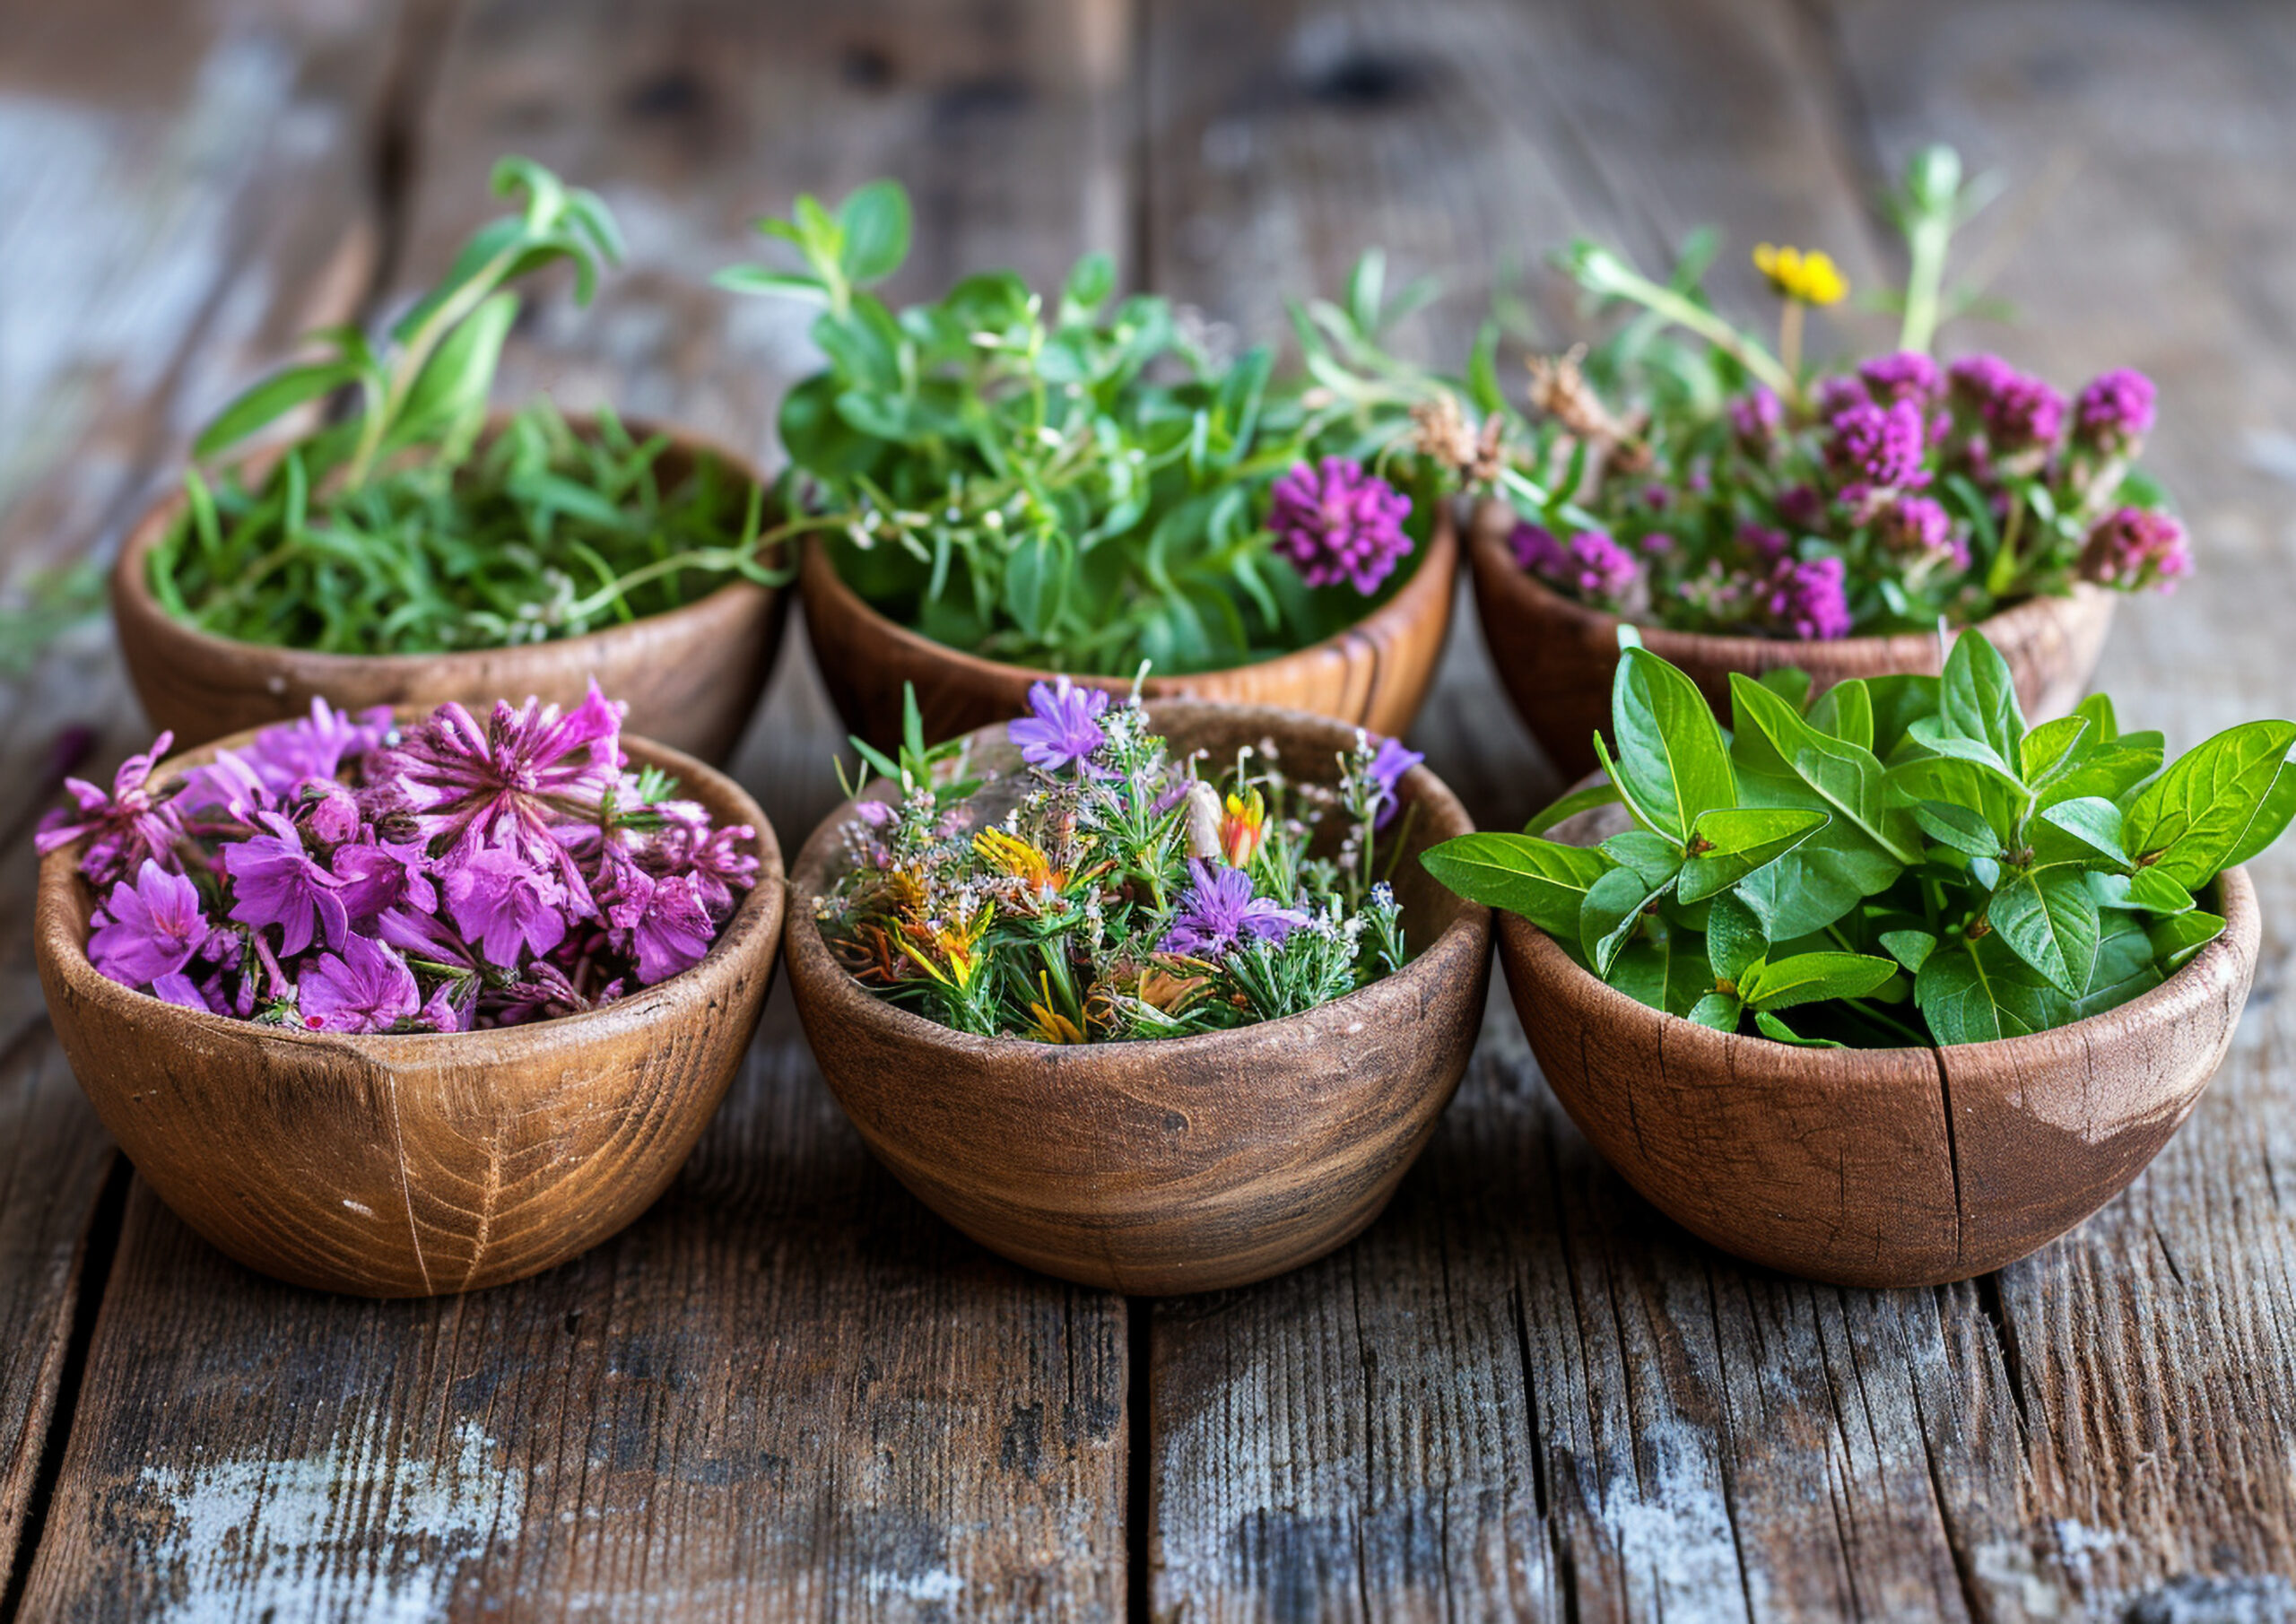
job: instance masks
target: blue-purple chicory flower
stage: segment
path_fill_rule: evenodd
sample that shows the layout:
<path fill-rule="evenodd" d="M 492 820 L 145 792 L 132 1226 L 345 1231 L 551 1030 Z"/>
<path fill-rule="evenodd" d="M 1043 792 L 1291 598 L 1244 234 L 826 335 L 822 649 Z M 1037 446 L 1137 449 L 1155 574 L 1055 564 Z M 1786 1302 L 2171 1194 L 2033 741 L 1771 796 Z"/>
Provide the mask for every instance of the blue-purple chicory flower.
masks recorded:
<path fill-rule="evenodd" d="M 1411 511 L 1411 500 L 1352 459 L 1328 456 L 1316 465 L 1301 462 L 1273 483 L 1268 526 L 1274 538 L 1274 551 L 1294 566 L 1308 586 L 1318 587 L 1347 583 L 1367 596 L 1375 591 L 1414 546 L 1402 525 Z"/>
<path fill-rule="evenodd" d="M 1282 907 L 1272 899 L 1255 897 L 1250 874 L 1240 869 L 1213 866 L 1201 859 L 1189 859 L 1191 885 L 1182 897 L 1180 910 L 1162 944 L 1162 951 L 1190 957 L 1216 958 L 1249 937 L 1280 943 L 1292 930 L 1309 923 L 1305 912 Z"/>
<path fill-rule="evenodd" d="M 1399 782 L 1404 775 L 1424 760 L 1423 752 L 1412 751 L 1393 737 L 1382 738 L 1367 770 L 1369 777 L 1379 795 L 1374 826 L 1384 829 L 1392 821 L 1400 808 Z"/>
<path fill-rule="evenodd" d="M 1108 742 L 1100 720 L 1109 703 L 1109 694 L 1096 688 L 1079 688 L 1063 674 L 1049 684 L 1040 681 L 1031 685 L 1028 698 L 1031 715 L 1007 724 L 1009 742 L 1021 748 L 1023 761 L 1045 772 L 1055 772 L 1073 766 L 1092 770 L 1091 756 Z"/>

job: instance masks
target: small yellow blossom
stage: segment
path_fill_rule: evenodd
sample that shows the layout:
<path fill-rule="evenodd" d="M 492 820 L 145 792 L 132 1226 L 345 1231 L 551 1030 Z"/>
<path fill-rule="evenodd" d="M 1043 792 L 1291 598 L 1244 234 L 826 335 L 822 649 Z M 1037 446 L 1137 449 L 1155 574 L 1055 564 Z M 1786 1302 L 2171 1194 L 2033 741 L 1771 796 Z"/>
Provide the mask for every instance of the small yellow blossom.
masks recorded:
<path fill-rule="evenodd" d="M 997 827 L 981 829 L 974 838 L 973 847 L 980 857 L 1005 873 L 1022 881 L 1030 892 L 1041 899 L 1057 893 L 1067 883 L 1067 873 L 1053 867 L 1049 856 L 1035 846 Z"/>
<path fill-rule="evenodd" d="M 1790 300 L 1823 307 L 1837 304 L 1848 293 L 1848 282 L 1829 256 L 1822 251 L 1810 251 L 1763 243 L 1752 249 L 1752 262 L 1780 296 Z"/>
<path fill-rule="evenodd" d="M 1224 813 L 1220 823 L 1218 838 L 1222 856 L 1232 868 L 1247 868 L 1265 840 L 1266 808 L 1259 788 L 1251 786 L 1243 798 L 1231 792 L 1225 798 Z"/>
<path fill-rule="evenodd" d="M 1048 974 L 1039 971 L 1039 986 L 1043 994 L 1043 1002 L 1031 1002 L 1029 1009 L 1034 1023 L 1029 1035 L 1039 1041 L 1058 1044 L 1081 1044 L 1086 1041 L 1085 1034 L 1075 1023 L 1056 1008 L 1049 989 Z"/>
<path fill-rule="evenodd" d="M 992 910 L 985 906 L 944 925 L 918 928 L 918 934 L 923 937 L 930 953 L 906 937 L 898 942 L 901 951 L 935 980 L 961 992 L 969 986 L 981 962 L 977 954 L 978 945 L 992 919 Z"/>

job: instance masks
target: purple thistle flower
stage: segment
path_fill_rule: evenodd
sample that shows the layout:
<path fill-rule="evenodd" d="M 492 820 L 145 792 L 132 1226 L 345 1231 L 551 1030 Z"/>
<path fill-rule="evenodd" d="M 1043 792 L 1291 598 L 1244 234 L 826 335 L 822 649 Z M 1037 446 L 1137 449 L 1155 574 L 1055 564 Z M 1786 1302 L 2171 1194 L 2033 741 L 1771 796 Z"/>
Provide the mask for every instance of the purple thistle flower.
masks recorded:
<path fill-rule="evenodd" d="M 1874 402 L 1887 407 L 1901 401 L 1912 401 L 1925 412 L 1937 399 L 1944 380 L 1935 361 L 1926 354 L 1913 351 L 1902 351 L 1871 359 L 1858 368 L 1858 374 Z"/>
<path fill-rule="evenodd" d="M 522 853 L 506 845 L 473 852 L 443 875 L 442 898 L 457 927 L 490 963 L 505 969 L 517 968 L 522 950 L 541 957 L 563 942 L 570 925 L 569 893 L 552 874 L 531 864 Z"/>
<path fill-rule="evenodd" d="M 282 929 L 282 953 L 291 957 L 308 948 L 316 932 L 332 947 L 339 949 L 348 931 L 348 913 L 339 893 L 342 882 L 310 859 L 297 827 L 275 811 L 255 813 L 256 823 L 266 832 L 222 846 L 217 853 L 216 865 L 230 881 L 233 901 L 229 916 L 257 929 L 274 924 Z"/>
<path fill-rule="evenodd" d="M 1293 930 L 1309 923 L 1309 916 L 1300 910 L 1283 908 L 1271 899 L 1255 897 L 1249 873 L 1235 868 L 1214 869 L 1202 859 L 1188 860 L 1191 885 L 1180 899 L 1180 910 L 1162 944 L 1162 951 L 1199 958 L 1218 957 L 1248 937 L 1280 942 Z"/>
<path fill-rule="evenodd" d="M 1780 560 L 1764 587 L 1765 607 L 1776 626 L 1802 640 L 1831 640 L 1849 635 L 1853 622 L 1846 600 L 1844 562 L 1839 556 L 1829 555 L 1807 560 Z"/>
<path fill-rule="evenodd" d="M 708 952 L 714 934 L 712 921 L 694 876 L 682 873 L 656 880 L 631 865 L 619 871 L 617 893 L 606 908 L 611 941 L 616 951 L 634 955 L 639 984 L 650 986 L 700 963 Z"/>
<path fill-rule="evenodd" d="M 592 680 L 583 703 L 568 715 L 531 698 L 521 709 L 500 701 L 483 732 L 465 707 L 449 702 L 405 740 L 392 760 L 426 840 L 445 857 L 470 856 L 486 847 L 507 846 L 535 867 L 554 866 L 577 916 L 590 916 L 596 910 L 567 842 L 592 831 L 604 799 L 619 785 L 621 704 L 606 700 Z"/>
<path fill-rule="evenodd" d="M 1361 595 L 1370 595 L 1414 546 L 1402 526 L 1412 508 L 1409 499 L 1352 459 L 1327 456 L 1317 465 L 1302 461 L 1273 484 L 1268 527 L 1274 536 L 1274 551 L 1292 563 L 1309 587 L 1351 583 Z"/>
<path fill-rule="evenodd" d="M 1097 719 L 1106 711 L 1109 695 L 1096 688 L 1078 688 L 1064 674 L 1049 684 L 1040 681 L 1031 685 L 1029 702 L 1032 715 L 1008 724 L 1008 739 L 1022 750 L 1023 761 L 1048 773 L 1075 765 L 1094 771 L 1090 757 L 1106 743 L 1106 734 Z"/>
<path fill-rule="evenodd" d="M 133 883 L 122 879 L 95 916 L 88 948 L 90 959 L 100 973 L 120 984 L 139 988 L 182 971 L 209 939 L 213 929 L 204 916 L 197 886 L 188 878 L 165 871 L 152 858 L 145 857 Z"/>
<path fill-rule="evenodd" d="M 382 1031 L 416 1014 L 422 997 L 413 976 L 399 955 L 378 940 L 354 934 L 344 942 L 342 954 L 321 953 L 303 968 L 298 990 L 298 1007 L 308 1029 L 355 1034 Z"/>
<path fill-rule="evenodd" d="M 2083 557 L 2081 574 L 2091 581 L 2128 591 L 2154 587 L 2166 594 L 2173 592 L 2178 579 L 2193 572 L 2194 564 L 2186 531 L 2173 515 L 2128 505 L 2108 516 L 2092 529 Z"/>
<path fill-rule="evenodd" d="M 2074 432 L 2077 441 L 2111 456 L 2130 456 L 2155 423 L 2155 386 L 2144 373 L 2122 367 L 2100 375 L 2083 388 L 2074 405 Z"/>
<path fill-rule="evenodd" d="M 429 915 L 438 909 L 438 892 L 430 876 L 422 841 L 395 842 L 373 836 L 367 840 L 343 845 L 333 854 L 332 869 L 343 884 L 340 896 L 352 923 L 364 925 L 386 911 L 409 904 Z"/>
<path fill-rule="evenodd" d="M 53 810 L 42 818 L 35 836 L 35 851 L 42 856 L 84 837 L 91 843 L 80 861 L 81 872 L 98 886 L 123 878 L 148 859 L 158 859 L 166 869 L 177 866 L 172 848 L 181 831 L 178 812 L 149 784 L 152 768 L 173 743 L 173 734 L 162 732 L 148 751 L 129 757 L 117 770 L 109 794 L 83 779 L 67 777 L 64 786 L 77 805 Z"/>
<path fill-rule="evenodd" d="M 1926 442 L 1923 411 L 1916 402 L 1902 399 L 1885 408 L 1860 401 L 1831 418 L 1832 437 L 1826 448 L 1827 462 L 1844 484 L 1844 495 L 1857 501 L 1872 490 L 1915 489 L 1926 484 L 1931 477 L 1922 465 Z"/>
<path fill-rule="evenodd" d="M 1382 738 L 1368 769 L 1369 781 L 1376 787 L 1378 796 L 1375 827 L 1383 829 L 1390 823 L 1400 809 L 1399 782 L 1404 775 L 1424 760 L 1424 754 L 1408 750 L 1396 737 Z"/>

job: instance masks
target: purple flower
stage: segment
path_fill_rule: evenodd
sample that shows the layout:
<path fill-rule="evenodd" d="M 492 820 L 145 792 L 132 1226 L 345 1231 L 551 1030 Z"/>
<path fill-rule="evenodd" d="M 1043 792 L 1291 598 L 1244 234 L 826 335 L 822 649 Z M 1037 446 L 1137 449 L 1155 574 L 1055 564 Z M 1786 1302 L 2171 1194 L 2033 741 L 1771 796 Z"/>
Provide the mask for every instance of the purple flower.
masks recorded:
<path fill-rule="evenodd" d="M 1509 549 L 1518 567 L 1526 571 L 1547 578 L 1560 580 L 1568 569 L 1568 555 L 1558 539 L 1544 526 L 1522 519 L 1516 524 L 1509 536 Z"/>
<path fill-rule="evenodd" d="M 1937 365 L 1927 354 L 1912 351 L 1902 351 L 1868 360 L 1857 371 L 1874 402 L 1886 406 L 1910 400 L 1926 412 L 1937 397 L 1943 382 Z"/>
<path fill-rule="evenodd" d="M 117 770 L 110 793 L 77 777 L 66 777 L 65 786 L 77 805 L 56 809 L 42 818 L 35 837 L 35 849 L 41 856 L 84 837 L 91 842 L 80 863 L 81 872 L 98 886 L 125 877 L 147 859 L 161 858 L 163 868 L 176 865 L 172 849 L 181 829 L 177 812 L 149 784 L 152 767 L 172 743 L 172 734 L 161 733 L 148 751 L 129 757 Z"/>
<path fill-rule="evenodd" d="M 395 752 L 394 762 L 424 838 L 443 857 L 467 856 L 486 847 L 507 846 L 535 867 L 554 867 L 578 917 L 596 913 L 587 885 L 566 844 L 594 829 L 601 804 L 619 783 L 621 704 L 607 701 L 592 681 L 583 704 L 566 715 L 531 698 L 521 709 L 499 702 L 484 731 L 460 704 L 445 704 Z"/>
<path fill-rule="evenodd" d="M 376 838 L 342 846 L 333 854 L 332 869 L 343 884 L 339 894 L 352 923 L 364 925 L 387 910 L 409 904 L 427 914 L 437 912 L 438 899 L 420 841 L 394 842 Z"/>
<path fill-rule="evenodd" d="M 286 795 L 307 779 L 334 780 L 345 759 L 378 747 L 390 730 L 393 719 L 388 708 L 372 708 L 355 719 L 347 712 L 333 710 L 321 698 L 313 698 L 309 717 L 262 729 L 244 750 L 245 763 L 274 795 Z"/>
<path fill-rule="evenodd" d="M 758 857 L 745 848 L 755 840 L 755 830 L 749 825 L 739 825 L 701 832 L 687 831 L 658 840 L 657 849 L 671 873 L 690 874 L 703 905 L 713 920 L 721 920 L 732 911 L 735 893 L 752 889 L 760 867 Z"/>
<path fill-rule="evenodd" d="M 1926 442 L 1922 408 L 1912 400 L 1901 399 L 1886 408 L 1862 401 L 1831 418 L 1832 438 L 1825 449 L 1829 465 L 1845 485 L 1845 497 L 1856 489 L 1873 490 L 1914 489 L 1927 484 L 1930 476 L 1922 465 Z"/>
<path fill-rule="evenodd" d="M 2074 407 L 2075 439 L 2111 456 L 2130 456 L 2155 421 L 2155 386 L 2145 374 L 2126 367 L 2107 371 L 2091 381 L 2079 394 Z"/>
<path fill-rule="evenodd" d="M 1031 686 L 1029 702 L 1032 715 L 1008 724 L 1008 739 L 1021 749 L 1024 762 L 1049 773 L 1074 765 L 1091 770 L 1091 756 L 1106 743 L 1106 735 L 1098 719 L 1107 708 L 1109 695 L 1098 689 L 1075 687 L 1065 674 L 1049 684 L 1040 681 Z"/>
<path fill-rule="evenodd" d="M 615 950 L 634 955 L 640 985 L 652 986 L 700 962 L 709 951 L 715 930 L 699 886 L 691 873 L 655 879 L 632 866 L 621 869 L 617 893 L 605 910 Z"/>
<path fill-rule="evenodd" d="M 120 880 L 96 916 L 87 951 L 95 968 L 109 978 L 132 987 L 142 987 L 182 971 L 208 940 L 213 930 L 204 916 L 197 886 L 189 879 L 169 872 L 146 856 L 133 883 Z"/>
<path fill-rule="evenodd" d="M 1654 558 L 1665 556 L 1674 551 L 1676 545 L 1675 538 L 1667 533 L 1653 531 L 1644 534 L 1637 543 L 1638 549 L 1647 556 Z"/>
<path fill-rule="evenodd" d="M 2057 439 L 2065 409 L 2064 398 L 2040 378 L 2021 373 L 1996 355 L 1980 354 L 1957 360 L 1948 369 L 1954 397 L 1983 420 L 1993 450 L 2006 455 L 2047 446 Z"/>
<path fill-rule="evenodd" d="M 1797 483 L 1779 491 L 1777 499 L 1779 516 L 1797 531 L 1808 533 L 1820 531 L 1824 525 L 1826 516 L 1825 498 L 1815 489 L 1807 483 Z"/>
<path fill-rule="evenodd" d="M 220 808 L 230 821 L 251 823 L 254 812 L 276 809 L 277 798 L 238 751 L 219 749 L 210 762 L 186 772 L 175 805 L 185 812 Z"/>
<path fill-rule="evenodd" d="M 1400 809 L 1399 781 L 1404 775 L 1424 760 L 1424 754 L 1408 750 L 1396 738 L 1383 737 L 1368 769 L 1369 781 L 1376 787 L 1378 796 L 1375 827 L 1386 828 Z"/>
<path fill-rule="evenodd" d="M 1949 514 L 1938 502 L 1925 497 L 1901 497 L 1883 508 L 1875 522 L 1883 545 L 1894 554 L 1915 560 L 1933 560 L 1951 557 L 1958 569 L 1966 569 L 1970 560 L 1966 541 L 1952 533 Z"/>
<path fill-rule="evenodd" d="M 2165 594 L 2173 592 L 2178 579 L 2191 573 L 2194 567 L 2186 530 L 2175 517 L 2166 513 L 2127 505 L 2109 515 L 2092 529 L 2083 557 L 2081 571 L 2085 579 L 2131 592 L 2154 586 Z"/>
<path fill-rule="evenodd" d="M 334 846 L 354 838 L 360 829 L 361 816 L 357 800 L 347 787 L 335 780 L 313 778 L 303 781 L 294 792 L 307 827 L 326 845 Z"/>
<path fill-rule="evenodd" d="M 1180 899 L 1180 910 L 1162 944 L 1162 951 L 1200 958 L 1219 956 L 1248 937 L 1281 942 L 1293 929 L 1309 923 L 1306 913 L 1282 907 L 1270 899 L 1255 897 L 1249 873 L 1234 868 L 1214 869 L 1201 859 L 1189 859 L 1191 886 Z"/>
<path fill-rule="evenodd" d="M 1566 547 L 1541 526 L 1519 523 L 1510 536 L 1510 545 L 1519 564 L 1528 570 L 1591 604 L 1612 607 L 1622 606 L 1643 578 L 1640 562 L 1606 534 L 1590 530 L 1574 534 Z"/>
<path fill-rule="evenodd" d="M 1857 406 L 1870 404 L 1870 396 L 1861 382 L 1854 377 L 1836 374 L 1816 379 L 1813 388 L 1813 401 L 1816 417 L 1827 421 Z"/>
<path fill-rule="evenodd" d="M 535 866 L 517 849 L 495 846 L 471 854 L 445 873 L 441 888 L 447 908 L 462 935 L 475 945 L 487 961 L 505 970 L 517 967 L 522 949 L 541 956 L 555 949 L 564 939 L 570 924 L 567 890 L 552 873 Z"/>
<path fill-rule="evenodd" d="M 345 941 L 342 954 L 321 953 L 301 971 L 297 1004 L 308 1029 L 356 1034 L 382 1031 L 416 1014 L 422 1000 L 414 977 L 396 951 L 373 938 L 353 934 Z"/>
<path fill-rule="evenodd" d="M 1764 606 L 1776 627 L 1802 640 L 1830 640 L 1849 635 L 1853 621 L 1846 601 L 1843 560 L 1831 555 L 1805 560 L 1780 560 L 1764 587 Z"/>
<path fill-rule="evenodd" d="M 341 882 L 309 858 L 298 828 L 275 811 L 254 813 L 257 825 L 268 831 L 222 846 L 216 855 L 217 866 L 230 880 L 234 901 L 228 916 L 257 928 L 276 924 L 282 931 L 282 953 L 290 957 L 308 948 L 316 932 L 332 947 L 340 948 L 348 929 L 348 915 L 340 893 Z"/>
<path fill-rule="evenodd" d="M 1290 560 L 1310 588 L 1348 582 L 1362 595 L 1371 595 L 1414 546 L 1402 526 L 1413 506 L 1408 499 L 1352 459 L 1328 456 L 1318 465 L 1301 462 L 1274 483 L 1268 527 L 1274 536 L 1274 551 Z"/>
<path fill-rule="evenodd" d="M 469 1030 L 469 1012 L 457 1005 L 452 997 L 454 983 L 442 982 L 434 990 L 428 1000 L 412 1020 L 413 1025 L 434 1032 L 449 1033 Z"/>
<path fill-rule="evenodd" d="M 1755 385 L 1746 395 L 1730 399 L 1727 409 L 1734 433 L 1748 450 L 1757 454 L 1765 453 L 1784 424 L 1784 410 L 1779 396 L 1765 386 Z"/>
<path fill-rule="evenodd" d="M 151 986 L 152 994 L 166 1002 L 196 1011 L 220 1014 L 226 1012 L 185 973 L 178 971 L 156 977 Z"/>

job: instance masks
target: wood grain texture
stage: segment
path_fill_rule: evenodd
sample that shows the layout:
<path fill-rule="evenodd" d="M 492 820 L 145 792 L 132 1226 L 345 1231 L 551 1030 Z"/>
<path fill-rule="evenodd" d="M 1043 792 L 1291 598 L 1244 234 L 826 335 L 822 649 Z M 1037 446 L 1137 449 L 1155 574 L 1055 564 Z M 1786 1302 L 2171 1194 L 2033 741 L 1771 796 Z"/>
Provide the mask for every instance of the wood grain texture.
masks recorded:
<path fill-rule="evenodd" d="M 1451 620 L 1458 558 L 1457 532 L 1448 508 L 1437 518 L 1425 555 L 1397 595 L 1355 624 L 1305 649 L 1250 664 L 1186 675 L 1152 676 L 1142 688 L 1149 699 L 1181 698 L 1312 712 L 1389 737 L 1407 733 L 1432 682 Z M 881 614 L 841 580 L 824 547 L 808 542 L 800 580 L 809 638 L 825 687 L 850 730 L 882 750 L 897 749 L 901 736 L 906 693 L 913 684 L 929 743 L 997 724 L 1024 711 L 1031 684 L 1051 679 L 1052 673 L 989 660 L 927 638 Z M 1118 694 L 1131 691 L 1131 677 L 1084 677 L 1076 680 Z"/>
<path fill-rule="evenodd" d="M 1412 959 L 1402 970 L 1308 1013 L 1197 1038 L 1068 1046 L 961 1034 L 879 998 L 854 979 L 824 942 L 813 909 L 845 868 L 848 803 L 815 830 L 793 866 L 787 949 L 791 986 L 822 1073 L 872 1150 L 926 1204 L 991 1250 L 1062 1278 L 1135 1293 L 1175 1293 L 1239 1285 L 1287 1271 L 1346 1243 L 1379 1214 L 1457 1087 L 1481 1021 L 1488 976 L 1490 915 L 1435 885 L 1415 861 L 1426 846 L 1472 828 L 1456 800 L 1422 766 L 1400 781 L 1404 805 L 1418 810 L 1395 881 Z M 1269 738 L 1301 781 L 1330 782 L 1318 768 L 1349 749 L 1353 734 L 1343 723 L 1266 708 L 1167 700 L 1150 708 L 1151 723 L 1179 753 L 1205 750 L 1214 761 Z M 974 735 L 972 760 L 984 772 L 1015 772 L 1021 762 L 998 729 Z"/>
<path fill-rule="evenodd" d="M 1591 737 L 1610 727 L 1620 618 L 1578 604 L 1526 573 L 1515 562 L 1506 542 L 1512 514 L 1495 503 L 1476 514 L 1468 551 L 1477 609 L 1493 668 L 1517 710 L 1556 770 L 1569 779 L 1582 777 L 1597 765 Z M 1815 642 L 1692 633 L 1644 625 L 1637 629 L 1645 647 L 1690 676 L 1721 718 L 1732 716 L 1729 675 L 1796 667 L 1811 673 L 1814 693 L 1847 679 L 1902 673 L 1937 674 L 1945 651 L 1936 636 L 1909 633 Z M 2064 715 L 2090 691 L 2119 595 L 2083 583 L 2068 598 L 2031 598 L 1976 625 L 2009 664 L 2025 714 L 2035 722 Z"/>
<path fill-rule="evenodd" d="M 315 699 L 350 710 L 403 705 L 424 712 L 452 700 L 484 715 L 497 700 L 535 698 L 570 711 L 581 703 L 592 681 L 628 708 L 624 724 L 631 733 L 721 766 L 745 733 L 778 650 L 788 601 L 786 592 L 737 578 L 675 609 L 570 638 L 502 648 L 422 655 L 342 655 L 245 642 L 213 635 L 186 624 L 163 610 L 150 586 L 151 554 L 178 521 L 186 499 L 179 490 L 157 503 L 128 535 L 109 577 L 109 598 L 122 656 L 146 716 L 185 745 L 307 715 Z M 657 469 L 665 487 L 674 487 L 705 456 L 751 485 L 761 480 L 746 458 L 697 436 L 640 419 L 625 423 L 634 439 L 670 439 Z M 570 421 L 578 435 L 594 425 L 578 417 Z"/>
<path fill-rule="evenodd" d="M 237 1261 L 295 1285 L 384 1297 L 466 1291 L 519 1279 L 565 1261 L 629 1224 L 665 1189 L 718 1107 L 755 1029 L 773 977 L 784 904 L 780 853 L 770 825 L 746 792 L 692 758 L 625 734 L 631 765 L 659 767 L 721 827 L 749 825 L 760 872 L 699 965 L 596 1012 L 487 1032 L 348 1037 L 266 1027 L 183 1009 L 109 980 L 88 961 L 85 946 L 95 892 L 79 874 L 77 845 L 43 859 L 36 928 L 40 973 L 52 1023 L 83 1090 L 138 1171 L 182 1219 Z M 170 760 L 153 771 L 163 784 L 253 736 L 248 733 Z"/>

